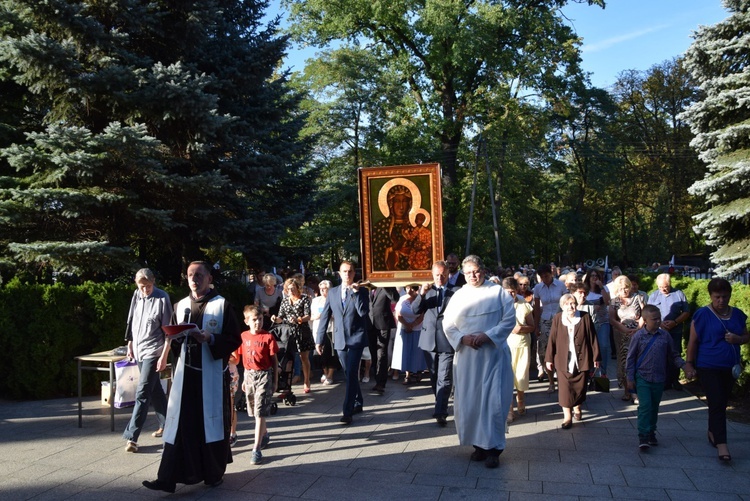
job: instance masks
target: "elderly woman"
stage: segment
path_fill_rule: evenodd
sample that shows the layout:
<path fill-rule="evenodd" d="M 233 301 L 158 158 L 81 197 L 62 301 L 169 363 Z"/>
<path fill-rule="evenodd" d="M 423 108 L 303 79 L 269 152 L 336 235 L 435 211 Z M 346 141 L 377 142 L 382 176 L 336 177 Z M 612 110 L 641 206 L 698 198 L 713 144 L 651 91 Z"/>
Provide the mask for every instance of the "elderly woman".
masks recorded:
<path fill-rule="evenodd" d="M 631 395 L 627 387 L 626 374 L 626 366 L 628 349 L 632 336 L 643 323 L 641 314 L 644 304 L 640 296 L 633 291 L 631 282 L 625 275 L 619 275 L 610 287 L 613 291 L 609 313 L 610 323 L 615 332 L 614 336 L 617 348 L 618 359 L 617 374 L 619 385 L 625 389 L 621 399 L 625 401 L 631 401 Z"/>
<path fill-rule="evenodd" d="M 718 458 L 722 461 L 732 461 L 727 445 L 726 408 L 734 381 L 738 374 L 733 375 L 733 368 L 740 363 L 740 345 L 747 343 L 750 339 L 747 328 L 747 315 L 738 308 L 729 306 L 732 290 L 731 284 L 727 280 L 720 278 L 713 278 L 708 285 L 711 304 L 695 311 L 691 325 L 685 367 L 686 375 L 690 376 L 696 371 L 708 403 L 708 441 L 718 449 Z"/>
<path fill-rule="evenodd" d="M 316 347 L 309 324 L 311 313 L 311 301 L 309 296 L 301 293 L 298 283 L 294 278 L 289 278 L 284 283 L 284 291 L 286 295 L 281 302 L 278 315 L 270 317 L 275 324 L 286 323 L 290 328 L 289 344 L 293 343 L 300 356 L 302 366 L 304 393 L 310 393 L 310 351 Z"/>
<path fill-rule="evenodd" d="M 492 282 L 486 281 L 481 260 L 478 256 L 470 255 L 463 260 L 462 267 L 467 283 L 453 295 L 444 312 L 443 326 L 446 337 L 456 352 L 453 365 L 454 377 L 454 411 L 456 427 L 460 445 L 473 445 L 472 461 L 484 461 L 487 468 L 499 467 L 499 456 L 505 448 L 506 439 L 505 434 L 506 418 L 513 396 L 513 375 L 507 339 L 516 324 L 516 313 L 512 296 Z"/>
<path fill-rule="evenodd" d="M 321 355 L 321 365 L 323 369 L 323 373 L 321 377 L 321 383 L 325 385 L 329 385 L 333 384 L 334 373 L 341 366 L 333 345 L 333 321 L 330 321 L 326 332 L 326 336 L 323 340 L 323 351 Z M 320 319 L 325 303 L 327 296 L 332 284 L 329 280 L 322 280 L 317 287 L 321 294 L 312 299 L 311 306 L 311 314 L 312 328 L 313 334 L 317 332 Z"/>
<path fill-rule="evenodd" d="M 529 376 L 531 341 L 530 335 L 534 330 L 535 326 L 533 316 L 533 309 L 530 303 L 518 295 L 518 283 L 514 277 L 508 277 L 502 280 L 502 287 L 514 300 L 514 306 L 516 314 L 516 323 L 507 340 L 511 355 L 511 364 L 514 376 L 514 387 L 516 391 L 517 412 L 520 417 L 526 413 L 525 398 L 525 393 L 529 388 Z M 506 422 L 511 423 L 515 418 L 512 401 Z"/>
<path fill-rule="evenodd" d="M 136 395 L 136 401 L 131 418 L 123 434 L 123 438 L 127 441 L 126 452 L 137 452 L 138 448 L 137 441 L 148 414 L 149 404 L 153 401 L 159 427 L 151 436 L 162 437 L 166 417 L 167 399 L 160 381 L 159 372 L 165 370 L 170 349 L 170 343 L 165 342 L 165 336 L 161 326 L 170 324 L 173 308 L 168 294 L 162 290 L 155 287 L 155 278 L 153 272 L 146 267 L 136 272 L 135 281 L 137 287 L 133 295 L 127 320 L 126 337 L 128 344 L 127 357 L 137 362 L 140 374 Z"/>
<path fill-rule="evenodd" d="M 564 418 L 561 427 L 566 430 L 572 426 L 572 417 L 581 422 L 582 418 L 581 404 L 586 400 L 586 392 L 589 372 L 600 365 L 601 356 L 599 350 L 594 323 L 590 315 L 578 309 L 575 297 L 571 294 L 564 294 L 559 301 L 562 311 L 553 318 L 545 359 L 547 370 L 556 370 L 558 375 L 558 401 L 563 410 Z"/>
<path fill-rule="evenodd" d="M 272 327 L 271 316 L 278 314 L 279 309 L 282 297 L 282 292 L 277 286 L 277 279 L 275 275 L 271 273 L 267 273 L 263 275 L 261 283 L 264 286 L 256 291 L 255 305 L 260 307 L 263 314 L 263 329 L 268 331 Z"/>

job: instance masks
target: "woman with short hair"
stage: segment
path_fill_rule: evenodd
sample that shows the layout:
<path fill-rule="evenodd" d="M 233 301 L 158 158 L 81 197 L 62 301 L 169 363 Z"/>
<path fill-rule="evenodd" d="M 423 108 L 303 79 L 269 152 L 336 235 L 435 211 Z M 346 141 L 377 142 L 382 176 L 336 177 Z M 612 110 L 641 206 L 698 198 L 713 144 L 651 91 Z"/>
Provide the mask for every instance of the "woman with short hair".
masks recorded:
<path fill-rule="evenodd" d="M 741 368 L 740 345 L 750 342 L 750 336 L 747 329 L 747 315 L 739 309 L 729 305 L 732 292 L 731 284 L 723 278 L 713 278 L 708 285 L 710 304 L 697 310 L 692 319 L 686 357 L 685 372 L 689 376 L 696 371 L 708 404 L 708 439 L 711 445 L 718 449 L 718 459 L 727 462 L 732 460 L 727 445 L 726 409 L 734 382 L 740 374 L 733 374 L 733 369 L 739 372 Z"/>
<path fill-rule="evenodd" d="M 573 294 L 565 294 L 560 299 L 559 303 L 562 311 L 553 317 L 545 359 L 546 366 L 549 371 L 556 370 L 558 377 L 558 401 L 563 410 L 564 417 L 561 428 L 568 429 L 572 426 L 572 418 L 578 421 L 582 420 L 581 404 L 585 401 L 589 372 L 600 365 L 601 356 L 599 350 L 594 323 L 588 313 L 577 309 L 577 302 Z"/>

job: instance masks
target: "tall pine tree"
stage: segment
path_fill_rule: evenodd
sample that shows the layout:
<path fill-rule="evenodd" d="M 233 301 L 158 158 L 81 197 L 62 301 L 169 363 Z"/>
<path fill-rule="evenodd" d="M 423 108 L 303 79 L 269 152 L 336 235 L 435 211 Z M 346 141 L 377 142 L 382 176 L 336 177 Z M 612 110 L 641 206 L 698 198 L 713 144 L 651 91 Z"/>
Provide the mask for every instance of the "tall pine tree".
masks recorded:
<path fill-rule="evenodd" d="M 705 97 L 688 108 L 684 114 L 696 136 L 691 143 L 707 166 L 706 176 L 691 186 L 688 191 L 705 199 L 707 209 L 696 216 L 697 224 L 695 229 L 706 238 L 707 244 L 717 247 L 711 258 L 718 266 L 717 273 L 726 275 L 747 269 L 750 265 L 750 162 L 750 135 L 748 127 L 750 119 L 750 0 L 723 0 L 731 16 L 714 26 L 702 27 L 696 34 L 694 42 L 686 53 L 685 64 L 705 93 Z"/>
<path fill-rule="evenodd" d="M 285 75 L 273 72 L 284 54 L 287 39 L 276 36 L 276 23 L 262 24 L 266 1 L 218 0 L 151 1 L 125 0 L 115 2 L 48 0 L 7 0 L 1 15 L 13 28 L 0 43 L 0 78 L 22 87 L 39 112 L 32 123 L 17 121 L 15 126 L 27 133 L 24 141 L 4 146 L 0 177 L 0 254 L 24 264 L 36 263 L 90 277 L 99 273 L 116 274 L 145 263 L 174 278 L 182 262 L 229 250 L 241 252 L 252 265 L 273 260 L 281 233 L 305 217 L 308 175 L 304 167 L 309 145 L 298 137 L 304 118 L 296 109 L 300 98 L 290 90 Z"/>

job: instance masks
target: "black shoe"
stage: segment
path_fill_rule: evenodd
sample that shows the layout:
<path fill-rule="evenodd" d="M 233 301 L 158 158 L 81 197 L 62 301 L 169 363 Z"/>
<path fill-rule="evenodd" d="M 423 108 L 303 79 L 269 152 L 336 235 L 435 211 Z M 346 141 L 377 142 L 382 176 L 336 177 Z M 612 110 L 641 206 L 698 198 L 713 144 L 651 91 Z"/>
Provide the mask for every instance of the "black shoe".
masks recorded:
<path fill-rule="evenodd" d="M 489 454 L 485 460 L 485 467 L 490 468 L 497 468 L 499 465 L 499 460 L 498 456 L 490 455 Z"/>
<path fill-rule="evenodd" d="M 352 411 L 352 415 L 358 414 L 363 412 L 363 406 L 361 405 L 357 405 L 356 407 L 355 405 Z"/>
<path fill-rule="evenodd" d="M 488 458 L 487 453 L 485 450 L 481 449 L 475 447 L 475 451 L 471 453 L 470 460 L 473 461 L 484 461 Z"/>
<path fill-rule="evenodd" d="M 171 493 L 175 492 L 176 484 L 168 484 L 158 479 L 152 481 L 143 481 L 142 484 L 145 487 L 151 490 L 157 490 L 166 492 Z"/>
<path fill-rule="evenodd" d="M 204 484 L 209 487 L 217 487 L 223 483 L 223 478 L 220 478 L 220 479 L 214 482 L 211 482 L 205 481 Z"/>
<path fill-rule="evenodd" d="M 651 446 L 658 446 L 658 440 L 655 435 L 655 433 L 651 433 L 648 438 L 648 444 Z"/>
<path fill-rule="evenodd" d="M 447 424 L 447 420 L 446 416 L 440 415 L 434 417 L 437 423 L 440 427 L 445 427 Z"/>
<path fill-rule="evenodd" d="M 350 425 L 352 422 L 352 417 L 350 416 L 342 416 L 339 421 L 341 423 L 344 425 Z"/>
<path fill-rule="evenodd" d="M 382 394 L 384 393 L 385 389 L 384 387 L 379 385 L 375 385 L 372 389 L 372 391 L 377 393 Z"/>
<path fill-rule="evenodd" d="M 683 388 L 682 384 L 678 381 L 677 381 L 673 383 L 672 388 L 675 390 L 682 390 Z"/>
<path fill-rule="evenodd" d="M 647 437 L 639 437 L 639 449 L 642 451 L 648 450 L 650 448 L 649 441 Z"/>

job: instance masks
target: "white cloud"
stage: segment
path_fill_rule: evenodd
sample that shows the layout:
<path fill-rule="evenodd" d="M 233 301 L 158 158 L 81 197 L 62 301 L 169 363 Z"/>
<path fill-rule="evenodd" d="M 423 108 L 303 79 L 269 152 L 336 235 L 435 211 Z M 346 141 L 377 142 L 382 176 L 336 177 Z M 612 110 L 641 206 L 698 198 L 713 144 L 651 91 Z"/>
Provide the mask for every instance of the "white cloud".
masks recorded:
<path fill-rule="evenodd" d="M 590 53 L 602 51 L 624 42 L 638 38 L 656 32 L 663 30 L 671 26 L 667 24 L 663 24 L 612 37 L 598 42 L 588 43 L 584 43 L 582 50 L 583 53 Z"/>

